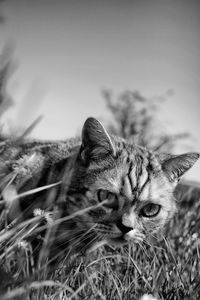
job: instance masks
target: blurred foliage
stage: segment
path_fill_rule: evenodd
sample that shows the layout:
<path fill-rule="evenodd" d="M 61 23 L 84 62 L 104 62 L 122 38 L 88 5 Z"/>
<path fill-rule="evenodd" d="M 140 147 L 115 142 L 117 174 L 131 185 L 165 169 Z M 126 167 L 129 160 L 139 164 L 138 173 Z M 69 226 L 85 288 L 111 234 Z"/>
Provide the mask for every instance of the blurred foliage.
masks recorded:
<path fill-rule="evenodd" d="M 184 139 L 189 137 L 189 133 L 168 134 L 166 130 L 157 117 L 159 109 L 162 104 L 166 99 L 165 97 L 147 98 L 143 96 L 137 91 L 132 91 L 128 90 L 121 93 L 114 99 L 112 92 L 108 89 L 103 90 L 103 95 L 105 99 L 114 121 L 109 124 L 109 131 L 115 135 L 118 135 L 128 140 L 131 140 L 133 143 L 150 148 L 154 150 L 165 151 L 172 151 L 176 144 L 180 139 Z"/>
<path fill-rule="evenodd" d="M 11 76 L 14 71 L 16 66 L 15 65 L 12 58 L 13 56 L 13 47 L 11 43 L 7 43 L 1 50 L 0 55 L 0 118 L 1 118 L 5 111 L 12 106 L 14 102 L 11 96 L 9 95 L 8 90 L 8 84 Z M 0 26 L 5 23 L 5 18 L 3 13 L 2 12 L 2 4 L 7 0 L 0 0 Z M 0 135 L 2 131 L 2 125 L 0 122 Z"/>
<path fill-rule="evenodd" d="M 8 90 L 8 86 L 12 75 L 16 68 L 16 64 L 14 63 L 12 58 L 13 56 L 13 46 L 9 43 L 5 45 L 0 54 L 0 117 L 2 120 L 2 116 L 14 103 L 13 97 L 9 94 Z M 0 122 L 0 134 L 2 134 L 2 129 L 3 127 L 2 122 Z"/>
<path fill-rule="evenodd" d="M 11 96 L 9 94 L 7 90 L 7 85 L 8 87 L 9 80 L 12 74 L 15 69 L 15 67 L 12 60 L 13 49 L 11 45 L 9 44 L 7 44 L 3 49 L 0 55 L 0 116 L 11 106 L 13 105 L 13 100 Z"/>

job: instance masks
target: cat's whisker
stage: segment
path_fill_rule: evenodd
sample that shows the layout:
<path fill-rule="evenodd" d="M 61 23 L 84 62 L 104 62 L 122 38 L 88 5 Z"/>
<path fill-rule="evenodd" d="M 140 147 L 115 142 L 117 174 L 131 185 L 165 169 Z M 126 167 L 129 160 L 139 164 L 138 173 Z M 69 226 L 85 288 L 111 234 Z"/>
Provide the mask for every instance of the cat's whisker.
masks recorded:
<path fill-rule="evenodd" d="M 151 247 L 152 248 L 159 250 L 164 250 L 164 248 L 163 247 L 159 247 L 151 243 L 147 243 L 149 242 L 146 240 L 144 240 L 143 243 L 146 244 L 146 245 Z"/>
<path fill-rule="evenodd" d="M 149 257 L 149 256 L 145 248 L 143 247 L 142 242 L 138 242 L 139 247 L 141 248 L 146 256 Z M 144 241 L 143 240 L 143 242 L 144 242 Z"/>
<path fill-rule="evenodd" d="M 93 239 L 92 239 L 82 248 L 83 252 L 89 250 L 92 246 L 94 244 L 99 241 L 99 239 L 98 235 L 96 236 L 94 236 Z"/>
<path fill-rule="evenodd" d="M 79 240 L 75 241 L 75 243 L 73 243 L 73 247 L 75 247 L 79 244 L 80 244 L 94 236 L 94 232 L 92 230 L 95 228 L 96 224 L 94 224 L 93 228 L 88 229 L 80 238 Z"/>
<path fill-rule="evenodd" d="M 66 235 L 64 235 L 65 239 L 63 242 L 64 243 L 59 243 L 59 245 L 69 244 L 70 243 L 74 241 L 78 243 L 79 243 L 85 239 L 89 237 L 89 233 L 92 237 L 93 233 L 94 232 L 90 232 L 95 228 L 95 225 L 92 226 L 94 227 L 92 227 L 85 232 L 83 229 L 79 231 L 75 231 L 74 229 L 74 232 L 70 231 L 68 236 L 66 232 Z M 62 231 L 61 228 L 60 231 Z M 76 230 L 78 230 L 77 228 Z M 59 234 L 58 235 L 59 237 Z"/>
<path fill-rule="evenodd" d="M 78 232 L 74 233 L 70 233 L 70 234 L 69 236 L 66 232 L 65 239 L 63 242 L 63 244 L 67 244 L 73 242 L 75 240 L 79 239 L 79 236 L 80 238 L 83 234 L 83 232 Z M 59 239 L 61 240 L 60 236 Z"/>
<path fill-rule="evenodd" d="M 156 232 L 155 231 L 155 235 L 152 233 L 150 233 L 150 237 L 151 235 L 155 240 L 159 241 L 159 239 L 157 235 L 156 236 Z M 163 234 L 161 235 L 162 239 L 164 239 L 164 235 Z"/>
<path fill-rule="evenodd" d="M 65 240 L 64 239 L 62 243 L 59 242 L 59 239 L 58 241 L 60 246 L 67 245 L 70 243 L 71 245 L 71 242 L 75 241 L 76 242 L 82 239 L 83 239 L 83 235 L 85 235 L 85 233 L 83 231 L 78 233 L 72 237 L 70 235 L 70 238 L 68 238 L 67 234 Z"/>

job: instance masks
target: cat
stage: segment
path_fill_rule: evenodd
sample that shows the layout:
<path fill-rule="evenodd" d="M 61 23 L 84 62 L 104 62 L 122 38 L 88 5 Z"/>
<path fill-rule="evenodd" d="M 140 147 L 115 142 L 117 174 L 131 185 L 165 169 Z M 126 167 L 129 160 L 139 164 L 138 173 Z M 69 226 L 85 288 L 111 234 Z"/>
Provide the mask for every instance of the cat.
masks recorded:
<path fill-rule="evenodd" d="M 8 215 L 11 221 L 16 220 L 20 222 L 30 217 L 41 215 L 44 210 L 44 218 L 48 224 L 47 216 L 53 215 L 52 210 L 56 212 L 52 222 L 57 224 L 52 234 L 50 257 L 55 257 L 68 251 L 83 253 L 100 242 L 115 245 L 122 245 L 128 243 L 141 242 L 154 235 L 171 219 L 176 210 L 176 201 L 174 195 L 174 191 L 182 175 L 192 167 L 199 157 L 199 153 L 189 153 L 178 155 L 159 153 L 130 143 L 119 137 L 110 135 L 98 120 L 90 117 L 84 123 L 81 138 L 76 138 L 61 142 L 45 142 L 22 140 L 8 140 L 0 143 L 0 175 L 2 195 L 5 199 L 8 187 L 14 187 L 17 195 L 10 205 Z M 37 234 L 32 239 L 35 250 L 39 243 Z"/>

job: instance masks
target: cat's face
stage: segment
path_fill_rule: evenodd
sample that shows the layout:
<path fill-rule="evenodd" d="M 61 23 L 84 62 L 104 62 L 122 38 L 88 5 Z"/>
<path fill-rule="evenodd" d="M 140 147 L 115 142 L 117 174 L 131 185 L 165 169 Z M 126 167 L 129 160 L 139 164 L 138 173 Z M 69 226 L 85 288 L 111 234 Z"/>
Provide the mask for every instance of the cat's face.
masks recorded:
<path fill-rule="evenodd" d="M 75 168 L 72 184 L 76 190 L 80 190 L 87 189 L 87 198 L 91 200 L 91 204 L 101 205 L 93 209 L 79 220 L 82 220 L 86 229 L 93 232 L 97 236 L 99 240 L 105 240 L 112 243 L 121 243 L 141 241 L 155 235 L 156 232 L 161 229 L 172 216 L 176 209 L 175 200 L 173 194 L 174 189 L 179 179 L 194 163 L 200 155 L 196 153 L 190 153 L 176 156 L 154 153 L 144 148 L 129 144 L 120 138 L 110 137 L 101 124 L 93 118 L 89 118 L 83 127 L 82 144 Z"/>

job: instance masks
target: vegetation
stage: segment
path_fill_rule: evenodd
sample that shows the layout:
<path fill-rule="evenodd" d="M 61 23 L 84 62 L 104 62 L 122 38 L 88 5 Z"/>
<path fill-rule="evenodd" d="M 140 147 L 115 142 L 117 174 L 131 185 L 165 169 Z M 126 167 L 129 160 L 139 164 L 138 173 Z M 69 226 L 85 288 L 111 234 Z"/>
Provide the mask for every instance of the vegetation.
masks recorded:
<path fill-rule="evenodd" d="M 102 246 L 82 257 L 70 258 L 66 255 L 61 263 L 50 272 L 44 258 L 39 265 L 34 265 L 33 253 L 29 240 L 37 231 L 39 225 L 43 222 L 50 228 L 52 217 L 50 213 L 38 210 L 33 218 L 17 225 L 13 222 L 9 223 L 7 218 L 13 202 L 16 198 L 15 190 L 11 188 L 11 180 L 8 189 L 2 191 L 0 202 L 0 285 L 1 299 L 29 299 L 33 300 L 46 299 L 50 300 L 73 299 L 95 299 L 138 300 L 145 294 L 150 294 L 159 299 L 169 300 L 176 299 L 200 299 L 200 235 L 199 231 L 200 225 L 200 187 L 183 184 L 177 189 L 178 208 L 176 216 L 167 226 L 164 232 L 160 233 L 160 238 L 137 245 L 129 245 L 116 249 L 110 246 Z M 127 138 L 133 138 L 145 145 L 151 141 L 150 137 L 155 136 L 155 129 L 148 125 L 154 121 L 153 115 L 150 115 L 149 103 L 137 93 L 128 92 L 128 100 L 120 100 L 121 105 L 117 111 L 117 106 L 107 100 L 108 104 L 115 117 L 116 123 L 112 130 Z M 0 105 L 8 105 L 5 86 L 5 76 L 0 76 L 0 83 L 2 99 Z M 141 100 L 145 110 L 139 110 L 138 116 L 134 106 Z M 158 148 L 169 146 L 168 142 L 163 143 L 153 145 Z M 4 68 L 0 74 L 6 74 L 9 65 L 3 64 Z"/>
<path fill-rule="evenodd" d="M 121 93 L 115 98 L 110 90 L 107 89 L 103 90 L 103 95 L 106 101 L 107 106 L 112 116 L 112 120 L 109 126 L 109 132 L 122 137 L 129 140 L 133 143 L 155 150 L 166 152 L 171 152 L 180 140 L 189 138 L 189 134 L 184 132 L 176 134 L 170 134 L 166 132 L 166 128 L 157 120 L 157 115 L 162 104 L 167 98 L 163 96 L 150 98 L 147 98 L 137 91 L 126 90 Z"/>

